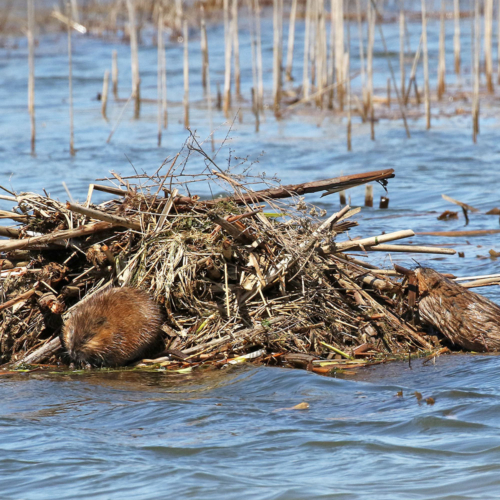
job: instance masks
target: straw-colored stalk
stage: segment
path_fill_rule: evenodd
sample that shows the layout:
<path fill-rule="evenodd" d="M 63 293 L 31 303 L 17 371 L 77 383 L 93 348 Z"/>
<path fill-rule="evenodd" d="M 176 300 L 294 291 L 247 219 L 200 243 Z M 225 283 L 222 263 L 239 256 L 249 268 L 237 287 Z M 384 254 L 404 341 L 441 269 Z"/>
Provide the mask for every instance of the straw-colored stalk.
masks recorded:
<path fill-rule="evenodd" d="M 454 0 L 454 69 L 456 74 L 458 75 L 460 74 L 461 58 L 460 51 L 461 53 L 460 30 L 460 0 Z"/>
<path fill-rule="evenodd" d="M 293 55 L 294 50 L 295 30 L 296 16 L 297 6 L 298 0 L 292 0 L 292 4 L 290 13 L 289 28 L 288 34 L 287 57 L 287 61 L 285 75 L 287 81 L 292 81 Z"/>
<path fill-rule="evenodd" d="M 328 108 L 333 110 L 333 106 L 335 93 L 334 78 L 335 80 L 335 22 L 336 18 L 335 11 L 335 0 L 330 0 L 330 37 L 329 44 L 328 67 L 328 84 L 330 88 L 328 95 Z"/>
<path fill-rule="evenodd" d="M 164 57 L 163 56 L 164 49 L 163 36 L 163 5 L 160 0 L 158 7 L 157 55 L 157 98 L 158 116 L 157 120 L 158 128 L 158 147 L 161 147 L 162 135 L 162 123 L 163 121 L 162 116 L 163 112 L 162 105 L 162 84 L 164 71 L 163 64 Z"/>
<path fill-rule="evenodd" d="M 318 14 L 316 44 L 317 42 L 316 50 L 316 57 L 317 61 L 316 65 L 317 69 L 317 93 L 316 104 L 321 108 L 323 107 L 324 89 L 327 85 L 327 55 L 326 32 L 325 12 L 324 5 L 324 0 L 317 0 Z"/>
<path fill-rule="evenodd" d="M 107 120 L 107 105 L 109 89 L 109 70 L 106 70 L 104 76 L 103 81 L 103 85 L 101 99 L 101 112 L 104 119 Z"/>
<path fill-rule="evenodd" d="M 422 45 L 422 34 L 421 36 L 418 47 L 413 60 L 412 67 L 408 84 L 406 91 L 406 94 L 403 99 L 405 107 L 408 103 L 409 97 L 412 85 L 414 85 L 416 97 L 417 99 L 417 103 L 420 104 L 420 99 L 416 82 L 416 73 L 421 51 Z"/>
<path fill-rule="evenodd" d="M 69 104 L 70 138 L 70 155 L 75 156 L 74 141 L 74 135 L 73 112 L 73 103 L 72 80 L 72 46 L 71 27 L 72 21 L 71 10 L 71 6 L 68 1 L 67 6 L 67 16 L 68 20 L 67 25 L 68 49 L 68 72 L 69 94 Z"/>
<path fill-rule="evenodd" d="M 445 79 L 446 66 L 445 57 L 446 57 L 445 50 L 445 0 L 441 0 L 440 28 L 439 41 L 438 73 L 437 94 L 438 100 L 441 100 L 446 88 Z"/>
<path fill-rule="evenodd" d="M 256 42 L 256 59 L 257 65 L 258 87 L 258 104 L 260 109 L 263 110 L 264 102 L 263 77 L 262 49 L 261 36 L 261 21 L 260 14 L 261 10 L 259 0 L 254 0 L 255 21 L 256 31 L 255 30 Z"/>
<path fill-rule="evenodd" d="M 343 72 L 344 66 L 344 15 L 343 0 L 334 0 L 335 6 L 335 20 L 336 18 L 335 27 L 336 27 L 335 32 L 336 41 L 335 48 L 336 75 L 336 80 L 338 85 L 337 94 L 340 110 L 343 111 L 344 103 L 344 80 L 345 80 Z"/>
<path fill-rule="evenodd" d="M 132 97 L 135 101 L 134 114 L 134 118 L 138 119 L 140 115 L 140 77 L 139 68 L 138 45 L 137 31 L 135 13 L 136 15 L 135 6 L 135 0 L 126 0 L 129 19 L 129 32 L 130 38 L 131 60 L 132 86 Z"/>
<path fill-rule="evenodd" d="M 78 23 L 80 22 L 79 17 L 79 12 L 78 7 L 77 0 L 71 0 L 71 5 L 72 19 L 74 20 Z"/>
<path fill-rule="evenodd" d="M 366 184 L 365 191 L 365 203 L 364 203 L 366 207 L 373 207 L 373 185 L 371 184 Z"/>
<path fill-rule="evenodd" d="M 189 128 L 189 60 L 188 37 L 188 24 L 186 20 L 184 20 L 183 25 L 184 54 L 184 98 L 183 102 L 184 106 L 184 124 L 185 128 Z"/>
<path fill-rule="evenodd" d="M 303 99 L 308 99 L 310 91 L 309 68 L 309 49 L 310 41 L 311 19 L 311 4 L 312 0 L 306 0 L 305 23 L 304 46 L 303 74 L 303 84 L 302 82 Z"/>
<path fill-rule="evenodd" d="M 474 62 L 472 70 L 473 72 L 473 95 L 472 108 L 473 130 L 473 142 L 476 143 L 479 132 L 479 91 L 480 69 L 480 39 L 481 35 L 480 30 L 480 11 L 479 2 L 475 2 L 474 23 Z"/>
<path fill-rule="evenodd" d="M 281 74 L 281 26 L 282 14 L 280 6 L 282 0 L 273 0 L 273 100 L 275 113 L 279 112 L 281 96 L 281 85 L 282 81 Z"/>
<path fill-rule="evenodd" d="M 182 33 L 183 21 L 183 15 L 182 0 L 175 0 L 175 7 L 174 26 L 178 33 Z"/>
<path fill-rule="evenodd" d="M 427 27 L 426 4 L 425 5 L 426 0 L 421 0 L 422 30 L 423 61 L 424 69 L 424 101 L 426 121 L 426 128 L 430 129 L 431 125 L 430 102 L 429 75 L 428 51 L 427 36 Z"/>
<path fill-rule="evenodd" d="M 35 150 L 36 129 L 35 122 L 35 99 L 34 95 L 35 87 L 35 76 L 34 72 L 35 68 L 35 45 L 34 41 L 35 19 L 35 11 L 34 0 L 27 0 L 27 7 L 28 27 L 27 31 L 28 51 L 29 78 L 28 81 L 28 108 L 30 116 L 31 126 L 31 153 L 34 154 Z"/>
<path fill-rule="evenodd" d="M 205 93 L 207 102 L 207 106 L 209 121 L 209 125 L 211 141 L 212 153 L 215 149 L 214 140 L 213 120 L 212 101 L 211 90 L 210 75 L 208 51 L 208 41 L 206 29 L 205 15 L 205 11 L 203 5 L 200 6 L 201 22 L 201 39 L 202 51 L 205 50 L 206 54 L 206 61 L 204 60 L 206 63 L 206 67 L 204 64 L 203 75 L 205 78 Z"/>
<path fill-rule="evenodd" d="M 484 9 L 484 48 L 485 68 L 485 72 L 488 92 L 492 93 L 494 91 L 493 84 L 493 79 L 492 44 L 493 16 L 493 0 L 485 0 Z"/>
<path fill-rule="evenodd" d="M 225 50 L 225 68 L 224 91 L 224 102 L 223 106 L 224 114 L 227 118 L 229 117 L 230 105 L 231 81 L 231 63 L 232 39 L 232 25 L 229 20 L 229 0 L 224 0 L 224 28 Z"/>
<path fill-rule="evenodd" d="M 117 51 L 113 49 L 112 54 L 112 69 L 111 73 L 112 83 L 112 89 L 115 100 L 118 99 L 118 77 L 119 71 L 118 73 Z"/>
<path fill-rule="evenodd" d="M 497 82 L 500 86 L 500 0 L 499 1 L 497 8 L 497 45 L 498 43 L 497 50 Z"/>
<path fill-rule="evenodd" d="M 352 128 L 351 105 L 351 91 L 350 76 L 349 78 L 350 72 L 350 64 L 349 49 L 345 54 L 345 73 L 347 77 L 346 80 L 347 105 L 347 150 L 352 152 Z"/>
<path fill-rule="evenodd" d="M 233 34 L 234 39 L 233 44 L 234 56 L 233 54 L 234 64 L 235 93 L 237 99 L 241 99 L 241 77 L 240 66 L 239 43 L 239 36 L 238 13 L 238 0 L 232 0 L 232 12 Z"/>
<path fill-rule="evenodd" d="M 200 4 L 201 23 L 200 44 L 202 56 L 202 85 L 205 92 L 207 88 L 208 70 L 209 62 L 208 43 L 206 27 L 205 15 L 204 6 Z"/>
<path fill-rule="evenodd" d="M 256 47 L 255 24 L 255 17 L 253 14 L 253 12 L 251 0 L 248 0 L 249 9 L 251 14 L 249 18 L 249 27 L 251 44 L 252 66 L 252 78 L 253 86 L 251 90 L 252 106 L 252 111 L 255 117 L 255 129 L 258 133 L 260 122 L 259 118 L 259 114 L 258 91 L 257 93 L 258 83 L 257 66 L 256 55 L 257 47 Z"/>
<path fill-rule="evenodd" d="M 404 96 L 405 94 L 405 46 L 404 42 L 405 32 L 405 15 L 403 10 L 400 10 L 399 21 L 400 46 L 400 65 L 401 91 L 401 95 Z"/>
<path fill-rule="evenodd" d="M 375 140 L 374 121 L 373 90 L 373 53 L 374 43 L 375 25 L 376 13 L 372 6 L 371 1 L 368 1 L 367 16 L 368 28 L 367 51 L 367 101 L 365 105 L 367 113 L 370 117 L 371 140 Z"/>

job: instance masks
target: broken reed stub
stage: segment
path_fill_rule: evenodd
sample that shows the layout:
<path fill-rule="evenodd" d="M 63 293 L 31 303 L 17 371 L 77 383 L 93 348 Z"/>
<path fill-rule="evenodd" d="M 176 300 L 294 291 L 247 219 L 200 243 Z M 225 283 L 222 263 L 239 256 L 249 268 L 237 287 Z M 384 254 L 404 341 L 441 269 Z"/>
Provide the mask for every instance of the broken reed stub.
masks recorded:
<path fill-rule="evenodd" d="M 381 196 L 380 201 L 379 208 L 382 209 L 387 209 L 389 206 L 389 198 L 384 196 Z"/>

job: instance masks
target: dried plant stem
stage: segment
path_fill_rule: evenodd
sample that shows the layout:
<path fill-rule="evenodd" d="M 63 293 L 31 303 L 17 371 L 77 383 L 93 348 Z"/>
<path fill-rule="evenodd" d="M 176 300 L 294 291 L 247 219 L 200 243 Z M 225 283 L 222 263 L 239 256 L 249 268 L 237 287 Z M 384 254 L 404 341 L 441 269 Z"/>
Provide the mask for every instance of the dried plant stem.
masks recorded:
<path fill-rule="evenodd" d="M 35 97 L 34 93 L 35 89 L 35 43 L 34 39 L 35 21 L 35 11 L 34 0 L 27 0 L 27 5 L 28 27 L 27 31 L 28 51 L 29 78 L 28 81 L 28 108 L 30 116 L 31 128 L 31 153 L 34 154 L 35 152 L 36 128 L 35 123 Z"/>
<path fill-rule="evenodd" d="M 238 9 L 238 0 L 232 0 L 232 12 L 233 34 L 233 49 L 234 53 L 233 57 L 234 63 L 234 70 L 235 92 L 237 99 L 241 99 L 241 79 L 240 62 L 239 39 Z"/>
<path fill-rule="evenodd" d="M 424 101 L 426 121 L 426 128 L 431 129 L 430 97 L 429 80 L 428 44 L 427 43 L 427 26 L 426 3 L 425 5 L 426 0 L 421 0 L 422 28 L 422 38 L 423 54 L 424 76 Z"/>
<path fill-rule="evenodd" d="M 287 81 L 292 81 L 293 55 L 294 50 L 295 32 L 295 27 L 297 6 L 298 0 L 292 0 L 290 15 L 288 36 L 287 55 L 287 60 L 285 76 Z"/>
<path fill-rule="evenodd" d="M 306 99 L 309 97 L 310 90 L 309 69 L 309 49 L 310 41 L 311 19 L 311 0 L 306 0 L 305 24 L 304 47 L 303 71 L 302 86 L 302 90 L 303 98 Z"/>
<path fill-rule="evenodd" d="M 439 50 L 438 73 L 437 94 L 438 100 L 441 100 L 446 88 L 445 79 L 446 66 L 445 41 L 445 0 L 441 0 L 440 30 L 439 39 Z"/>
<path fill-rule="evenodd" d="M 230 103 L 231 95 L 230 97 L 231 89 L 231 61 L 232 39 L 232 24 L 229 20 L 229 0 L 224 0 L 224 23 L 225 45 L 225 67 L 224 90 L 224 99 L 223 108 L 225 117 L 229 119 L 229 113 L 231 105 Z"/>
<path fill-rule="evenodd" d="M 118 95 L 118 77 L 119 71 L 118 73 L 117 51 L 113 49 L 112 54 L 112 88 L 114 99 L 117 100 L 119 96 Z"/>
<path fill-rule="evenodd" d="M 336 80 L 339 85 L 337 91 L 337 96 L 340 110 L 343 111 L 344 107 L 344 92 L 345 94 L 343 83 L 346 80 L 343 73 L 344 69 L 344 11 L 343 0 L 334 0 L 335 6 L 335 35 L 336 39 L 335 50 L 336 76 Z"/>
<path fill-rule="evenodd" d="M 479 2 L 475 2 L 474 21 L 474 47 L 473 58 L 474 62 L 472 67 L 473 75 L 473 96 L 472 109 L 473 131 L 473 142 L 476 143 L 479 132 L 479 91 L 480 69 L 480 11 Z"/>
<path fill-rule="evenodd" d="M 107 120 L 107 105 L 109 89 L 109 70 L 106 70 L 104 75 L 103 82 L 103 86 L 101 98 L 101 113 L 104 119 Z"/>
<path fill-rule="evenodd" d="M 493 80 L 492 41 L 493 19 L 493 0 L 485 0 L 484 5 L 484 47 L 485 69 L 486 80 L 488 92 L 492 93 L 494 91 Z"/>
<path fill-rule="evenodd" d="M 70 132 L 70 155 L 73 156 L 75 155 L 74 142 L 74 136 L 73 113 L 73 102 L 72 79 L 72 48 L 71 25 L 71 7 L 69 3 L 67 3 L 68 21 L 67 25 L 68 47 L 68 71 L 69 93 L 69 110 Z"/>
<path fill-rule="evenodd" d="M 460 0 L 454 0 L 454 70 L 457 76 L 460 74 L 461 61 L 461 57 L 460 52 L 461 52 L 460 31 Z"/>
<path fill-rule="evenodd" d="M 188 25 L 186 20 L 184 20 L 183 25 L 184 51 L 184 101 L 183 99 L 184 107 L 184 124 L 185 128 L 189 128 L 189 59 L 188 36 Z"/>
<path fill-rule="evenodd" d="M 401 95 L 405 97 L 405 48 L 404 44 L 405 28 L 405 18 L 404 11 L 400 9 L 399 22 L 400 44 L 400 70 L 401 86 L 400 84 L 401 91 Z"/>
<path fill-rule="evenodd" d="M 373 92 L 373 51 L 374 45 L 375 23 L 376 13 L 372 6 L 371 1 L 368 1 L 367 14 L 368 29 L 367 50 L 367 101 L 365 105 L 366 111 L 370 119 L 370 124 L 371 140 L 375 140 L 374 119 Z"/>
<path fill-rule="evenodd" d="M 140 115 L 140 78 L 139 67 L 138 44 L 136 20 L 135 0 L 126 0 L 129 19 L 129 28 L 131 56 L 132 87 L 132 95 L 135 100 L 134 114 L 134 118 L 138 119 Z"/>

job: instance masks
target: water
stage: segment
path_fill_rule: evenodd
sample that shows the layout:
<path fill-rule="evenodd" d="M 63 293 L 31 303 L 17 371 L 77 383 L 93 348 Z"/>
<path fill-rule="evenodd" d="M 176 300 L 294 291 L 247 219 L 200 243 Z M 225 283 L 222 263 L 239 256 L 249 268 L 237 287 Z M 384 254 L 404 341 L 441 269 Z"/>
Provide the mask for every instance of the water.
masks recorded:
<path fill-rule="evenodd" d="M 90 373 L 68 376 L 35 373 L 0 377 L 0 496 L 1 500 L 157 498 L 169 495 L 179 498 L 387 498 L 436 499 L 497 498 L 499 479 L 499 358 L 492 356 L 456 356 L 440 357 L 435 364 L 394 364 L 363 370 L 348 379 L 325 378 L 302 371 L 249 367 L 172 376 L 161 373 Z M 427 132 L 421 120 L 409 121 L 413 139 L 407 140 L 400 121 L 382 121 L 376 125 L 376 142 L 369 141 L 369 126 L 354 122 L 353 153 L 346 153 L 345 124 L 334 116 L 300 113 L 278 122 L 268 113 L 257 135 L 247 103 L 242 105 L 243 121 L 236 120 L 216 160 L 224 167 L 230 154 L 260 162 L 254 167 L 289 183 L 392 167 L 397 175 L 389 184 L 390 210 L 364 209 L 352 235 L 372 235 L 409 228 L 419 231 L 464 229 L 464 219 L 442 223 L 436 218 L 445 209 L 456 209 L 441 198 L 442 192 L 479 208 L 467 229 L 499 228 L 498 218 L 484 213 L 498 204 L 498 129 L 494 117 L 482 119 L 478 145 L 471 144 L 471 119 L 467 116 L 433 120 L 433 129 Z M 170 124 L 162 148 L 156 148 L 156 108 L 144 103 L 140 121 L 133 121 L 130 108 L 110 144 L 104 143 L 124 104 L 110 103 L 108 124 L 100 117 L 100 103 L 95 100 L 113 48 L 118 49 L 120 65 L 120 95 L 125 98 L 130 89 L 128 46 L 84 37 L 74 38 L 75 141 L 77 156 L 69 157 L 65 35 L 44 35 L 37 50 L 37 156 L 29 155 L 29 118 L 26 111 L 27 66 L 24 40 L 12 39 L 0 53 L 0 184 L 16 190 L 47 191 L 64 201 L 67 196 L 60 182 L 65 181 L 75 199 L 84 200 L 89 182 L 113 169 L 126 176 L 135 173 L 127 157 L 137 170 L 155 171 L 166 157 L 175 155 L 186 138 L 180 106 L 170 106 Z M 466 257 L 394 254 L 391 259 L 411 268 L 417 261 L 462 276 L 498 272 L 498 262 L 488 257 L 488 249 L 500 250 L 496 236 L 451 239 L 417 236 L 411 240 L 422 245 L 439 242 L 464 252 Z M 200 85 L 198 40 L 191 41 L 192 126 L 202 138 L 210 133 Z M 169 100 L 182 101 L 181 47 L 171 42 L 167 49 L 169 65 Z M 140 54 L 144 97 L 155 97 L 156 51 L 145 45 Z M 210 47 L 213 82 L 222 81 L 222 48 L 214 42 Z M 306 198 L 331 212 L 338 208 L 338 195 L 323 198 L 313 195 Z M 216 145 L 219 149 L 230 125 L 216 112 Z M 271 37 L 264 39 L 264 65 L 271 68 Z M 363 187 L 349 191 L 352 205 L 363 203 Z M 246 96 L 251 85 L 251 71 L 244 64 L 243 87 Z M 384 24 L 389 44 L 397 45 L 397 31 Z M 480 290 L 493 300 L 500 301 L 498 286 Z M 418 403 L 412 392 L 435 398 L 435 404 Z M 389 266 L 392 261 L 384 254 L 376 254 L 373 261 Z M 212 27 L 209 35 L 213 41 L 222 35 L 220 27 Z M 249 44 L 242 41 L 242 61 L 249 58 Z M 309 402 L 309 410 L 289 410 L 300 402 Z M 377 57 L 378 69 L 386 66 L 380 51 Z M 375 201 L 385 192 L 375 185 Z M 436 43 L 431 41 L 431 61 L 436 53 Z M 10 202 L 0 201 L 0 208 L 11 209 Z M 96 192 L 94 200 L 104 200 L 107 195 Z M 207 186 L 199 186 L 201 194 L 209 194 Z M 419 28 L 410 24 L 411 34 Z"/>

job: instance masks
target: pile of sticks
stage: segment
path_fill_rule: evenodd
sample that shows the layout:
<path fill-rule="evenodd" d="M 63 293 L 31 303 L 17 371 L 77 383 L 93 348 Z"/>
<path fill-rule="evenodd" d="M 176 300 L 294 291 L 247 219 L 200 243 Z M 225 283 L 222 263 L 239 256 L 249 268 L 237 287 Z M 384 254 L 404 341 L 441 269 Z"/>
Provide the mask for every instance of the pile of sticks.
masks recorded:
<path fill-rule="evenodd" d="M 106 287 L 127 285 L 146 289 L 163 306 L 165 350 L 154 359 L 140 361 L 143 369 L 188 370 L 205 363 L 218 365 L 246 361 L 300 367 L 323 373 L 380 362 L 390 356 L 442 349 L 438 336 L 418 320 L 416 276 L 403 269 L 384 270 L 353 257 L 354 252 L 403 251 L 453 254 L 455 250 L 388 243 L 415 235 L 409 230 L 352 240 L 347 231 L 358 224 L 353 218 L 361 209 L 347 206 L 327 217 L 325 211 L 305 202 L 303 196 L 314 192 L 332 193 L 370 182 L 386 183 L 395 173 L 390 169 L 289 186 L 276 185 L 254 192 L 244 178 L 218 168 L 207 170 L 196 180 L 232 187 L 233 195 L 205 200 L 190 194 L 193 186 L 172 166 L 166 175 L 149 177 L 147 184 L 135 185 L 115 174 L 119 187 L 91 184 L 86 203 L 60 202 L 45 194 L 21 193 L 1 197 L 15 202 L 14 209 L 1 215 L 18 223 L 13 227 L 0 226 L 0 271 L 2 302 L 0 306 L 0 362 L 20 365 L 67 360 L 59 339 L 63 323 L 76 305 Z M 94 206 L 91 202 L 96 190 L 111 193 L 114 198 Z M 190 195 L 182 197 L 181 188 Z"/>

